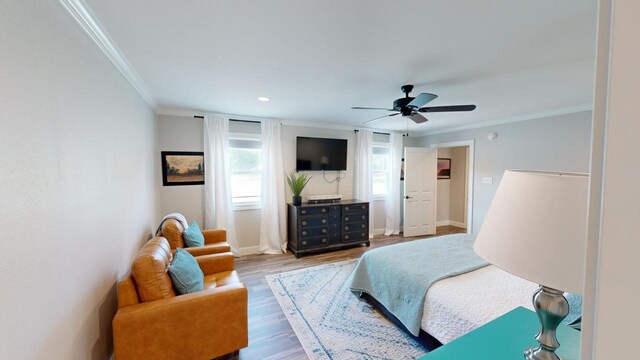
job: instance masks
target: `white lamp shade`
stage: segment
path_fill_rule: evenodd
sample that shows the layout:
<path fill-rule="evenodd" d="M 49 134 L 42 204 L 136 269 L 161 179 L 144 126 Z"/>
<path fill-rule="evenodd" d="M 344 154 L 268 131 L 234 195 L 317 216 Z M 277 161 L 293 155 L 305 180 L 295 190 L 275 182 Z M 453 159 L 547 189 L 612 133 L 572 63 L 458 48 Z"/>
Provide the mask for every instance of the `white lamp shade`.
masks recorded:
<path fill-rule="evenodd" d="M 587 218 L 588 184 L 588 174 L 543 172 L 509 170 L 505 173 L 475 242 L 474 247 L 476 253 L 491 263 L 510 273 L 541 285 L 576 294 L 583 294 Z"/>

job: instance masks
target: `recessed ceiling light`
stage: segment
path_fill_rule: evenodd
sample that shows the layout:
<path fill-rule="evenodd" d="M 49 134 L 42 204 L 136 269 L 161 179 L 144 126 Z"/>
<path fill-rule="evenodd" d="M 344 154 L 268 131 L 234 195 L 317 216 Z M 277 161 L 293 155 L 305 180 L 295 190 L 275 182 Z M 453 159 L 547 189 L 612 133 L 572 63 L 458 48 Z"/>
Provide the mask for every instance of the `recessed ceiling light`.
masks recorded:
<path fill-rule="evenodd" d="M 257 99 L 262 102 L 269 102 L 271 99 L 268 97 L 263 96 L 259 96 Z"/>

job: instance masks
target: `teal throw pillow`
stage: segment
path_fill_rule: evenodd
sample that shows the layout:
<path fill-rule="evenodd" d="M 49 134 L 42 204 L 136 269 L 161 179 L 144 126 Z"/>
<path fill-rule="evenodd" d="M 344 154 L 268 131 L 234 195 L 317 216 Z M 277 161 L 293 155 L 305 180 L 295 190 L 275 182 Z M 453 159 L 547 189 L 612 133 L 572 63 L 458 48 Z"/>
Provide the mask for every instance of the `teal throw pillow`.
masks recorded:
<path fill-rule="evenodd" d="M 198 224 L 195 220 L 189 227 L 183 231 L 183 238 L 186 247 L 195 247 L 204 246 L 204 237 Z"/>
<path fill-rule="evenodd" d="M 174 287 L 177 293 L 181 295 L 200 291 L 204 289 L 204 275 L 198 264 L 197 260 L 188 252 L 181 248 L 177 248 L 173 261 L 169 267 L 168 271 Z"/>

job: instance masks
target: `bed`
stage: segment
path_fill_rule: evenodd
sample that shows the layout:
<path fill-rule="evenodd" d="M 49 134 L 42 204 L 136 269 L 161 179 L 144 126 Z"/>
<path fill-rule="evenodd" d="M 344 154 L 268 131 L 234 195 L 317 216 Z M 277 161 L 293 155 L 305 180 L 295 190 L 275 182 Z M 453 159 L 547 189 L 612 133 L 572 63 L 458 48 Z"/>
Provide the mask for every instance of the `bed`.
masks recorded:
<path fill-rule="evenodd" d="M 532 309 L 531 299 L 538 285 L 517 277 L 483 261 L 469 249 L 476 237 L 466 234 L 456 234 L 422 240 L 375 249 L 363 255 L 351 279 L 352 291 L 370 301 L 403 329 L 415 336 L 420 337 L 428 348 L 433 348 L 451 341 L 485 324 L 519 306 Z M 422 313 L 416 320 L 408 320 L 398 308 L 389 303 L 389 295 L 395 299 L 404 299 L 406 294 L 413 298 L 419 297 L 413 291 L 424 294 L 418 286 L 414 287 L 405 285 L 400 291 L 397 287 L 398 279 L 408 279 L 409 284 L 421 282 L 423 275 L 420 269 L 430 262 L 429 255 L 420 254 L 416 249 L 423 242 L 432 246 L 438 242 L 452 243 L 454 241 L 465 242 L 466 250 L 457 253 L 454 259 L 436 259 L 451 268 L 447 271 L 453 275 L 438 275 L 444 277 L 433 282 L 423 296 L 424 302 L 416 313 Z M 356 279 L 358 271 L 366 273 L 366 285 Z M 439 258 L 447 257 L 432 248 L 425 252 Z M 461 256 L 465 263 L 475 263 L 471 267 L 452 263 Z M 375 277 L 376 270 L 371 267 L 383 269 L 381 276 Z M 396 287 L 391 290 L 387 289 L 387 282 Z M 387 296 L 379 293 L 381 288 L 388 292 Z M 418 321 L 421 334 L 416 331 Z M 462 271 L 455 271 L 456 267 L 462 267 Z M 393 256 L 383 257 L 395 251 Z"/>

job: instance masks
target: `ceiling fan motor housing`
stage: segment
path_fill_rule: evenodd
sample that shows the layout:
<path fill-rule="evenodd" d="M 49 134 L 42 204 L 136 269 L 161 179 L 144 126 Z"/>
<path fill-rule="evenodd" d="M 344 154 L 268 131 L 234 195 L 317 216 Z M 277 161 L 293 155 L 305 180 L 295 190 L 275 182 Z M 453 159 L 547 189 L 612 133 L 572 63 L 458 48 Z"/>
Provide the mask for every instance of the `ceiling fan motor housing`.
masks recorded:
<path fill-rule="evenodd" d="M 403 112 L 403 109 L 406 109 L 406 105 L 407 105 L 415 98 L 413 97 L 404 97 L 406 98 L 402 98 L 396 99 L 393 103 L 393 109 L 400 112 Z"/>

